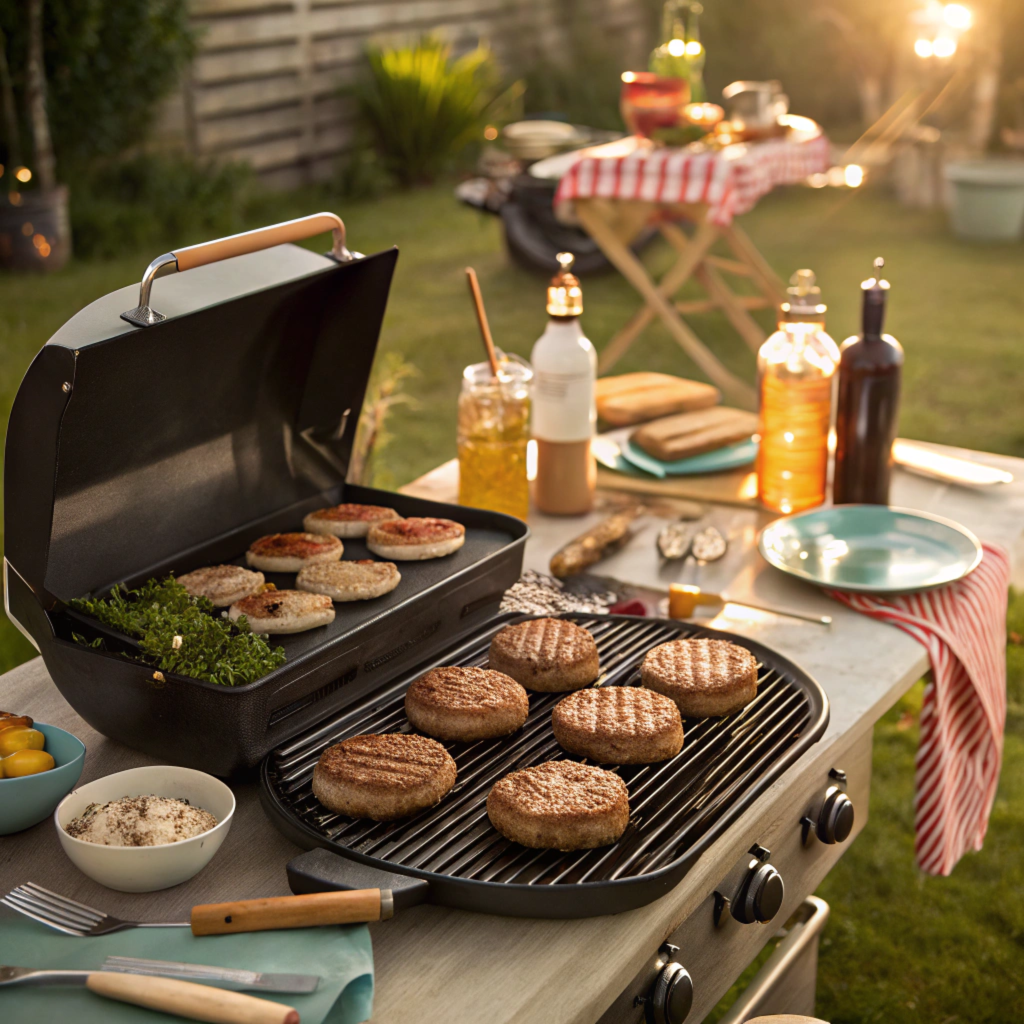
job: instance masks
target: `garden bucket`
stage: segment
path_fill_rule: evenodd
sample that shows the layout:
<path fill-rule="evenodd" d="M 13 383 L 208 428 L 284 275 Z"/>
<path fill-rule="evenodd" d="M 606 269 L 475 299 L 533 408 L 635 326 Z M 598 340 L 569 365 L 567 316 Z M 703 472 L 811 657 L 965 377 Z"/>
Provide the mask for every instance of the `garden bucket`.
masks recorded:
<path fill-rule="evenodd" d="M 945 177 L 952 187 L 951 222 L 954 234 L 961 238 L 982 241 L 1012 241 L 1020 238 L 1024 227 L 1024 160 L 989 159 L 948 163 L 945 167 Z"/>

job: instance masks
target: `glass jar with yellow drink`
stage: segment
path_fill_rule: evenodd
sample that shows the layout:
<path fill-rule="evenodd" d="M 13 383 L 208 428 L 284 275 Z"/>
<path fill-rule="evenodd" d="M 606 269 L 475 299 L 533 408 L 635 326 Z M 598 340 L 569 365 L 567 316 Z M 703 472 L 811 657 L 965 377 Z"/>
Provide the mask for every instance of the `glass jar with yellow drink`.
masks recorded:
<path fill-rule="evenodd" d="M 464 370 L 458 410 L 459 503 L 526 518 L 529 506 L 527 471 L 527 448 L 529 437 L 531 368 L 525 361 L 514 355 L 501 361 L 498 376 L 493 375 L 490 364 L 486 362 L 469 366 Z"/>

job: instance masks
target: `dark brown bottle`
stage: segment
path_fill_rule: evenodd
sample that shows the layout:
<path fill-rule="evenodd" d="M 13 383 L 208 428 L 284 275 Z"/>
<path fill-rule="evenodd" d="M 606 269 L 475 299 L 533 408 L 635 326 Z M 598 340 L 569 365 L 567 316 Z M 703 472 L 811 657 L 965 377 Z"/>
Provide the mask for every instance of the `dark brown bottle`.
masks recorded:
<path fill-rule="evenodd" d="M 863 299 L 862 334 L 848 339 L 842 344 L 838 381 L 836 431 L 836 450 L 833 483 L 833 500 L 835 504 L 867 503 L 888 505 L 892 464 L 891 449 L 897 433 L 902 368 L 904 357 L 902 348 L 895 338 L 882 333 L 889 283 L 878 276 L 884 262 L 880 257 L 874 263 L 876 275 L 862 283 Z"/>

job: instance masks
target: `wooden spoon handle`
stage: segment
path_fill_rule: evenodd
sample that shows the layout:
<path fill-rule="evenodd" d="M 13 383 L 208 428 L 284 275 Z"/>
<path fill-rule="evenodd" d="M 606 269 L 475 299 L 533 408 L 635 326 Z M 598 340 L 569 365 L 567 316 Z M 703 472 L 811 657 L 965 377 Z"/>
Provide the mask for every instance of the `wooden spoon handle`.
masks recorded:
<path fill-rule="evenodd" d="M 390 917 L 391 892 L 386 890 L 383 900 L 381 889 L 335 891 L 293 896 L 266 898 L 196 906 L 191 911 L 191 929 L 196 936 L 376 921 Z"/>
<path fill-rule="evenodd" d="M 264 999 L 195 983 L 158 977 L 107 972 L 94 972 L 87 977 L 86 987 L 97 995 L 194 1020 L 222 1024 L 299 1024 L 300 1016 L 294 1008 Z"/>

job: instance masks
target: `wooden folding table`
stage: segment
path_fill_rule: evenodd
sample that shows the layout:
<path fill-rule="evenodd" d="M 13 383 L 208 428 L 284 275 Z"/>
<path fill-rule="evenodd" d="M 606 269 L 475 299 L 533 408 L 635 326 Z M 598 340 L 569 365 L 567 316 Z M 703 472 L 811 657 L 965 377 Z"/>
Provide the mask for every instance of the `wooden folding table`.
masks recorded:
<path fill-rule="evenodd" d="M 658 147 L 634 137 L 581 152 L 561 177 L 554 204 L 559 218 L 581 225 L 645 301 L 602 352 L 599 369 L 606 373 L 625 353 L 648 324 L 658 317 L 685 352 L 736 405 L 755 406 L 754 388 L 728 370 L 682 317 L 720 309 L 753 352 L 764 342 L 765 334 L 750 311 L 776 307 L 785 297 L 785 286 L 747 235 L 734 221 L 734 217 L 753 208 L 759 198 L 778 185 L 798 182 L 829 167 L 828 143 L 816 124 L 804 118 L 793 118 L 788 134 L 758 143 L 742 143 L 716 149 Z M 658 282 L 629 246 L 652 222 L 678 254 L 676 262 Z M 727 275 L 747 278 L 755 285 L 756 295 L 736 295 L 727 281 Z M 692 279 L 706 292 L 704 298 L 677 300 L 674 296 Z M 711 252 L 719 241 L 729 251 L 726 257 Z M 682 229 L 682 221 L 695 225 L 691 236 Z"/>

